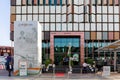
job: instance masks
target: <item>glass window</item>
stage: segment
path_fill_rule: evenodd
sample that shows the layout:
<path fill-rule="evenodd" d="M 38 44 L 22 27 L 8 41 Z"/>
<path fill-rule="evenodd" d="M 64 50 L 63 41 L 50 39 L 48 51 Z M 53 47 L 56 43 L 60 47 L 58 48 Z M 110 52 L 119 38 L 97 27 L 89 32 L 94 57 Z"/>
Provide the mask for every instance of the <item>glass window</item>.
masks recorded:
<path fill-rule="evenodd" d="M 119 22 L 119 15 L 114 15 L 114 20 L 115 22 Z"/>
<path fill-rule="evenodd" d="M 62 24 L 58 23 L 56 25 L 56 31 L 61 31 L 61 25 Z"/>
<path fill-rule="evenodd" d="M 74 20 L 75 22 L 79 22 L 78 19 L 78 15 L 74 15 Z"/>
<path fill-rule="evenodd" d="M 66 31 L 67 30 L 66 25 L 65 23 L 62 23 L 62 31 Z"/>
<path fill-rule="evenodd" d="M 79 3 L 76 4 L 82 5 L 80 4 L 84 4 L 84 0 L 79 0 Z"/>
<path fill-rule="evenodd" d="M 22 5 L 26 5 L 26 0 L 22 0 Z"/>
<path fill-rule="evenodd" d="M 110 6 L 108 7 L 109 11 L 107 12 L 112 13 L 113 13 L 113 6 Z"/>
<path fill-rule="evenodd" d="M 43 22 L 43 15 L 39 15 L 39 22 Z"/>
<path fill-rule="evenodd" d="M 45 22 L 49 22 L 49 15 L 45 15 Z"/>
<path fill-rule="evenodd" d="M 21 21 L 21 15 L 16 15 L 16 21 Z"/>
<path fill-rule="evenodd" d="M 79 7 L 78 6 L 74 6 L 74 13 L 79 13 Z"/>
<path fill-rule="evenodd" d="M 109 31 L 113 31 L 113 24 L 110 24 L 109 22 Z"/>
<path fill-rule="evenodd" d="M 97 31 L 101 31 L 102 27 L 101 29 L 101 23 L 97 23 Z"/>
<path fill-rule="evenodd" d="M 11 6 L 12 6 L 16 5 L 16 0 L 11 0 Z"/>
<path fill-rule="evenodd" d="M 107 34 L 108 36 L 107 32 L 103 32 L 103 33 L 102 37 L 103 35 L 103 40 L 107 40 L 108 38 Z"/>
<path fill-rule="evenodd" d="M 32 15 L 28 15 L 28 22 L 30 20 L 31 22 L 32 18 Z"/>
<path fill-rule="evenodd" d="M 49 24 L 46 23 L 45 26 L 45 31 L 49 31 Z"/>
<path fill-rule="evenodd" d="M 38 21 L 38 15 L 33 15 L 33 19 L 34 21 Z"/>
<path fill-rule="evenodd" d="M 95 6 L 92 6 L 92 13 L 95 13 Z"/>
<path fill-rule="evenodd" d="M 113 4 L 113 0 L 109 0 L 109 4 L 112 5 Z"/>
<path fill-rule="evenodd" d="M 28 13 L 32 13 L 32 6 L 28 6 Z"/>
<path fill-rule="evenodd" d="M 119 31 L 119 24 L 115 24 L 114 30 L 117 31 Z"/>
<path fill-rule="evenodd" d="M 65 4 L 67 2 L 64 0 L 62 0 L 62 4 Z"/>
<path fill-rule="evenodd" d="M 94 23 L 91 23 L 91 31 L 96 31 L 96 27 Z"/>
<path fill-rule="evenodd" d="M 49 0 L 46 0 L 46 3 L 44 4 L 49 4 Z"/>
<path fill-rule="evenodd" d="M 60 4 L 60 0 L 57 0 L 57 4 Z"/>
<path fill-rule="evenodd" d="M 54 4 L 54 0 L 51 0 L 51 4 Z"/>
<path fill-rule="evenodd" d="M 21 7 L 20 6 L 16 6 L 16 13 L 21 13 Z"/>
<path fill-rule="evenodd" d="M 115 4 L 119 4 L 119 0 L 115 0 Z"/>
<path fill-rule="evenodd" d="M 68 23 L 68 31 L 72 31 L 72 23 Z"/>
<path fill-rule="evenodd" d="M 72 14 L 69 14 L 68 17 L 68 22 L 72 22 Z"/>
<path fill-rule="evenodd" d="M 93 13 L 92 15 L 91 19 L 92 17 L 92 22 L 95 22 L 95 15 Z"/>
<path fill-rule="evenodd" d="M 33 13 L 38 13 L 38 6 L 33 6 Z"/>
<path fill-rule="evenodd" d="M 87 14 L 85 14 L 85 19 L 84 17 L 85 21 L 84 19 L 85 22 L 89 22 L 89 15 Z"/>
<path fill-rule="evenodd" d="M 21 0 L 16 0 L 16 5 L 21 5 Z"/>
<path fill-rule="evenodd" d="M 71 4 L 72 2 L 72 0 L 67 0 L 67 4 Z M 63 0 L 61 0 L 61 1 L 62 1 Z"/>
<path fill-rule="evenodd" d="M 53 23 L 51 23 L 51 24 L 50 28 L 51 26 L 51 31 L 55 31 L 55 24 Z"/>
<path fill-rule="evenodd" d="M 119 6 L 114 6 L 114 13 L 119 13 Z"/>
<path fill-rule="evenodd" d="M 11 13 L 15 14 L 15 7 L 13 6 L 11 6 Z"/>
<path fill-rule="evenodd" d="M 28 1 L 28 5 L 32 5 L 32 0 L 28 0 L 27 3 Z"/>
<path fill-rule="evenodd" d="M 55 22 L 55 15 L 50 15 L 50 20 L 51 22 Z"/>
<path fill-rule="evenodd" d="M 90 0 L 86 0 L 86 2 L 85 0 L 86 4 L 90 4 L 89 3 Z"/>
<path fill-rule="evenodd" d="M 101 16 L 103 15 L 97 15 L 97 22 L 101 22 L 101 18 L 103 18 Z"/>
<path fill-rule="evenodd" d="M 87 24 L 86 22 L 85 27 L 85 31 L 90 31 L 90 24 Z"/>
<path fill-rule="evenodd" d="M 104 5 L 107 4 L 107 0 L 103 0 L 103 3 Z"/>
<path fill-rule="evenodd" d="M 83 13 L 84 9 L 83 11 L 83 6 L 79 6 L 78 10 L 79 8 L 79 13 Z"/>
<path fill-rule="evenodd" d="M 56 22 L 61 22 L 61 15 L 56 15 Z"/>
<path fill-rule="evenodd" d="M 79 31 L 84 31 L 84 25 L 85 24 L 81 23 L 79 25 Z"/>
<path fill-rule="evenodd" d="M 97 33 L 92 31 L 91 34 L 91 40 L 96 40 L 96 37 Z"/>
<path fill-rule="evenodd" d="M 66 22 L 66 15 L 62 15 L 62 22 Z"/>
<path fill-rule="evenodd" d="M 101 32 L 97 32 L 97 39 L 100 40 L 102 39 L 102 33 Z"/>
<path fill-rule="evenodd" d="M 10 21 L 13 22 L 16 20 L 16 15 L 11 15 L 10 17 Z"/>
<path fill-rule="evenodd" d="M 74 4 L 78 4 L 79 0 L 74 0 Z"/>
<path fill-rule="evenodd" d="M 62 6 L 62 13 L 66 13 L 66 6 Z"/>
<path fill-rule="evenodd" d="M 79 22 L 83 22 L 83 15 L 79 15 Z"/>
<path fill-rule="evenodd" d="M 97 0 L 97 3 L 100 4 L 101 4 L 101 0 Z"/>
<path fill-rule="evenodd" d="M 101 13 L 101 6 L 97 6 L 97 13 Z"/>
<path fill-rule="evenodd" d="M 107 21 L 112 22 L 113 22 L 113 15 L 109 15 L 109 20 Z"/>
<path fill-rule="evenodd" d="M 39 6 L 39 13 L 43 13 L 43 6 Z"/>
<path fill-rule="evenodd" d="M 107 31 L 107 24 L 105 22 L 103 25 L 103 31 Z"/>
<path fill-rule="evenodd" d="M 94 4 L 97 2 L 95 0 L 91 0 L 93 5 Z"/>
<path fill-rule="evenodd" d="M 107 22 L 107 15 L 103 15 L 103 22 Z"/>
<path fill-rule="evenodd" d="M 49 6 L 45 6 L 45 13 L 49 13 Z"/>
<path fill-rule="evenodd" d="M 88 40 L 90 39 L 90 32 L 85 32 L 85 39 Z"/>
<path fill-rule="evenodd" d="M 50 6 L 50 11 L 51 13 L 55 13 L 55 6 Z"/>
<path fill-rule="evenodd" d="M 43 4 L 43 0 L 39 0 L 39 4 Z"/>
<path fill-rule="evenodd" d="M 89 7 L 88 6 L 84 6 L 84 13 L 89 13 Z"/>
<path fill-rule="evenodd" d="M 107 6 L 102 6 L 103 10 L 103 13 L 107 13 Z"/>
<path fill-rule="evenodd" d="M 22 15 L 22 21 L 26 21 L 26 15 Z"/>
<path fill-rule="evenodd" d="M 22 6 L 22 13 L 26 13 L 26 6 Z"/>
<path fill-rule="evenodd" d="M 56 13 L 61 13 L 61 6 L 57 6 L 56 9 Z"/>
<path fill-rule="evenodd" d="M 74 31 L 78 31 L 78 24 L 76 23 L 74 23 L 74 28 L 73 26 Z"/>

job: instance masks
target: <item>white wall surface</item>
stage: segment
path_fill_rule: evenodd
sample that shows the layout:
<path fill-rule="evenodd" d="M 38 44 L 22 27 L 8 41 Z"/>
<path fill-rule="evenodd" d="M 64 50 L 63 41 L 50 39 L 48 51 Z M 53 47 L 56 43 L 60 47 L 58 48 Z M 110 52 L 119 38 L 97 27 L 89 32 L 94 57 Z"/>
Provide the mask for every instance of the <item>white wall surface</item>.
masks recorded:
<path fill-rule="evenodd" d="M 42 38 L 41 30 L 41 26 L 38 22 L 34 21 L 17 21 L 15 22 L 14 23 L 15 26 L 14 31 L 14 71 L 18 70 L 19 59 L 20 60 L 27 60 L 28 66 L 28 68 L 32 67 L 33 68 L 39 67 L 40 63 L 42 63 L 42 55 L 41 51 L 42 45 L 41 46 L 42 42 L 41 40 L 42 40 L 41 36 Z"/>

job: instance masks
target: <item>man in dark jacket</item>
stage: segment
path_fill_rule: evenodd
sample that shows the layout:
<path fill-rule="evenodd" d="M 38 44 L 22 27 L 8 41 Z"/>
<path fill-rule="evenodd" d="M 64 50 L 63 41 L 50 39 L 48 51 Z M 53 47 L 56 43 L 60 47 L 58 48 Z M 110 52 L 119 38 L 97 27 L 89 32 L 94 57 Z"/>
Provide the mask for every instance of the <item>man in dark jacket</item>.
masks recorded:
<path fill-rule="evenodd" d="M 13 71 L 13 58 L 9 55 L 11 54 L 9 54 L 6 59 L 6 69 L 8 72 L 9 73 L 8 76 L 11 76 L 11 72 Z"/>

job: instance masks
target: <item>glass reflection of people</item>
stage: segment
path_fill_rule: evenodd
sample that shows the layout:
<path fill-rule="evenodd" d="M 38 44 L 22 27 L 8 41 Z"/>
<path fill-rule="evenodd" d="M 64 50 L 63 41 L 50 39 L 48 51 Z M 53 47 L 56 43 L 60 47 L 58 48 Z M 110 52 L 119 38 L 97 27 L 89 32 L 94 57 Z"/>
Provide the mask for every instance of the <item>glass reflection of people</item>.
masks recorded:
<path fill-rule="evenodd" d="M 108 65 L 107 64 L 107 58 L 105 56 L 104 61 L 104 66 Z"/>
<path fill-rule="evenodd" d="M 66 56 L 63 58 L 63 65 L 68 65 L 69 58 Z"/>

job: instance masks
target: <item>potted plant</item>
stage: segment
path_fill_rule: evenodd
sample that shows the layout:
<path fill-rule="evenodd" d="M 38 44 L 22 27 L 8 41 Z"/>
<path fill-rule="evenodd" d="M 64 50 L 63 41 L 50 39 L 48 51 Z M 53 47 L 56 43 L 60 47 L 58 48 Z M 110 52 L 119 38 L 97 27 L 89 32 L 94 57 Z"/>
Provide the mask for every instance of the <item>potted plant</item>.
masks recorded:
<path fill-rule="evenodd" d="M 93 65 L 94 64 L 94 60 L 90 58 L 87 58 L 86 61 L 87 64 Z"/>

